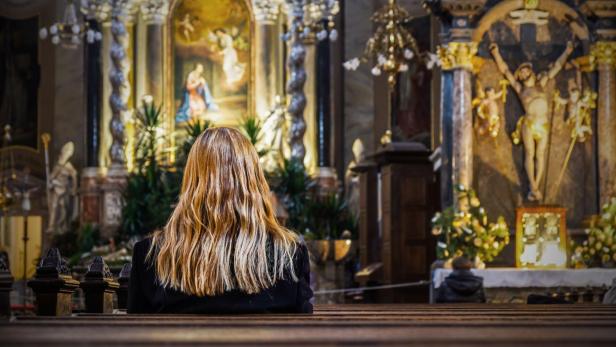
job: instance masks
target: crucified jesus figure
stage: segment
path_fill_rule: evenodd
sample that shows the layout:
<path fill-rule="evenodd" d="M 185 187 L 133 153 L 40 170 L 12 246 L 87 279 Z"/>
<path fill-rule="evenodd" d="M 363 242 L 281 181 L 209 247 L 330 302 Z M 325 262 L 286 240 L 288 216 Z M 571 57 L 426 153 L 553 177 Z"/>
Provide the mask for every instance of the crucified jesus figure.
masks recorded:
<path fill-rule="evenodd" d="M 528 201 L 541 201 L 543 196 L 539 188 L 545 169 L 545 157 L 549 136 L 550 106 L 547 85 L 561 70 L 574 47 L 572 42 L 568 42 L 565 50 L 561 55 L 551 66 L 549 70 L 535 74 L 530 62 L 523 63 L 512 73 L 500 54 L 498 47 L 495 43 L 490 44 L 489 48 L 499 70 L 506 78 L 519 97 L 525 112 L 518 122 L 518 130 L 520 130 L 525 152 L 525 167 L 530 185 L 530 190 L 528 194 Z"/>

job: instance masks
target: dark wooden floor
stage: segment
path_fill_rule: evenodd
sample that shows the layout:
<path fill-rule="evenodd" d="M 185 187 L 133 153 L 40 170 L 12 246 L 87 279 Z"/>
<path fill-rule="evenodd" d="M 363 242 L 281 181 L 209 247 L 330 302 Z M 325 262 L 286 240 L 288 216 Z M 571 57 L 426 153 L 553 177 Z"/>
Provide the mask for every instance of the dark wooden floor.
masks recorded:
<path fill-rule="evenodd" d="M 616 306 L 596 305 L 553 305 L 549 306 L 505 305 L 400 305 L 348 305 L 316 306 L 314 315 L 245 315 L 241 316 L 131 315 L 79 315 L 61 318 L 25 317 L 0 324 L 0 346 L 64 346 L 87 345 L 113 346 L 200 345 L 206 344 L 227 345 L 410 345 L 451 346 L 455 345 L 480 346 L 582 346 L 595 345 L 616 346 Z"/>

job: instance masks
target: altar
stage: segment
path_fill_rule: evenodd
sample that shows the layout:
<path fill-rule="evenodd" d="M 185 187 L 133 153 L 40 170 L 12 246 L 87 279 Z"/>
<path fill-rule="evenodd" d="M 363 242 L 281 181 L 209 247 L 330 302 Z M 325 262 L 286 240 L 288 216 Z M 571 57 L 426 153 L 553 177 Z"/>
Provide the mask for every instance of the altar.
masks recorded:
<path fill-rule="evenodd" d="M 526 297 L 530 294 L 562 293 L 563 294 L 577 292 L 580 298 L 576 302 L 581 301 L 582 293 L 590 289 L 593 293 L 601 291 L 610 286 L 616 278 L 616 269 L 593 268 L 585 269 L 543 269 L 539 270 L 533 269 L 507 268 L 491 268 L 487 269 L 471 269 L 474 275 L 483 277 L 487 303 L 526 303 Z M 434 295 L 445 279 L 453 270 L 440 268 L 434 270 L 432 274 L 432 283 L 430 293 L 430 301 L 434 303 Z"/>

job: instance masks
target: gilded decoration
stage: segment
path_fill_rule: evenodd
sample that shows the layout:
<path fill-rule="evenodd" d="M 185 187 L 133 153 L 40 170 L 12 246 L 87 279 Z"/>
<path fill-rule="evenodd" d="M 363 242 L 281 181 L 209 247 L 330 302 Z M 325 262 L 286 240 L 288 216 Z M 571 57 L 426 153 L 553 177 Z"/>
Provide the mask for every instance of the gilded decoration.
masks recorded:
<path fill-rule="evenodd" d="M 472 91 L 474 132 L 473 141 L 473 161 L 474 185 L 488 212 L 503 215 L 510 224 L 515 224 L 515 208 L 528 204 L 557 204 L 567 208 L 565 220 L 568 225 L 578 228 L 586 217 L 585 213 L 597 206 L 599 172 L 598 159 L 594 154 L 602 142 L 597 114 L 601 107 L 601 93 L 597 93 L 594 74 L 600 53 L 609 56 L 597 47 L 590 51 L 593 46 L 586 22 L 574 8 L 558 1 L 541 0 L 534 3 L 521 1 L 499 2 L 477 19 L 471 41 L 478 43 L 477 57 L 483 60 L 481 68 L 473 72 L 473 82 L 464 86 Z M 443 63 L 450 69 L 454 58 L 452 53 Z M 582 175 L 588 179 L 581 184 L 578 178 Z"/>
<path fill-rule="evenodd" d="M 465 69 L 473 72 L 473 66 L 474 58 L 477 53 L 478 46 L 477 42 L 471 42 L 451 42 L 444 46 L 439 46 L 437 51 L 441 64 L 443 70 Z"/>
<path fill-rule="evenodd" d="M 269 23 L 273 24 L 277 21 L 280 11 L 282 0 L 253 0 L 253 6 L 255 18 L 256 21 L 262 23 Z"/>
<path fill-rule="evenodd" d="M 591 54 L 595 59 L 597 64 L 602 65 L 607 65 L 613 68 L 616 68 L 616 41 L 597 41 L 591 48 Z"/>
<path fill-rule="evenodd" d="M 168 14 L 169 6 L 169 0 L 147 0 L 140 4 L 140 9 L 142 16 L 146 23 L 163 24 Z"/>

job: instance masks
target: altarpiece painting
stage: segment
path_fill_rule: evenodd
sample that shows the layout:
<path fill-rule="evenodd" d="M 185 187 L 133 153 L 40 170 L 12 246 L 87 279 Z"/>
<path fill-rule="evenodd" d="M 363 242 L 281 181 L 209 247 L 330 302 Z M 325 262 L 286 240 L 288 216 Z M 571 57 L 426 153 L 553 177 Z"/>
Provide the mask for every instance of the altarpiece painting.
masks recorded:
<path fill-rule="evenodd" d="M 173 112 L 176 128 L 196 120 L 207 120 L 219 125 L 234 125 L 251 111 L 252 93 L 251 89 L 252 49 L 251 44 L 252 32 L 251 11 L 245 0 L 184 0 L 177 3 L 172 16 L 172 74 Z"/>

